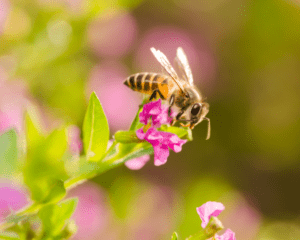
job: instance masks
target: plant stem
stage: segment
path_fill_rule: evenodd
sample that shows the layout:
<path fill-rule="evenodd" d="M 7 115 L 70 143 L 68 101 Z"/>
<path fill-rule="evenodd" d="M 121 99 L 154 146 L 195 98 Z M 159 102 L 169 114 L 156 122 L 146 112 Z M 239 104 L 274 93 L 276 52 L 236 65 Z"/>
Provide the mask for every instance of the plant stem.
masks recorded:
<path fill-rule="evenodd" d="M 121 164 L 122 163 L 116 164 L 112 164 L 108 166 L 106 165 L 108 164 L 102 164 L 103 160 L 104 159 L 112 152 L 117 144 L 115 140 L 110 147 L 106 152 L 102 158 L 93 170 L 82 174 L 73 178 L 68 179 L 64 182 L 64 186 L 66 190 L 69 190 L 80 184 L 81 184 L 87 180 L 92 178 Z M 22 209 L 15 213 L 14 216 L 20 217 L 27 214 L 34 214 L 39 211 L 44 204 L 36 202 L 26 206 Z M 8 221 L 1 224 L 0 227 L 1 230 L 4 230 L 10 227 L 14 224 L 12 221 L 10 222 L 8 217 Z M 111 158 L 115 157 L 113 155 Z M 110 160 L 110 157 L 109 159 L 106 160 Z"/>

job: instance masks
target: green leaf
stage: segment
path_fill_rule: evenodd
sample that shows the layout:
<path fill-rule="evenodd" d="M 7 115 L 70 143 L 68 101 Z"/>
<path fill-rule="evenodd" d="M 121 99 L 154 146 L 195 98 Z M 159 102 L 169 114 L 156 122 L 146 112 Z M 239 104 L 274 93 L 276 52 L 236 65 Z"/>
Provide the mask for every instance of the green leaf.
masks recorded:
<path fill-rule="evenodd" d="M 190 236 L 187 238 L 185 239 L 188 240 L 207 240 L 212 238 L 210 237 L 209 237 L 205 234 L 203 230 L 201 230 L 201 232 L 195 234 Z"/>
<path fill-rule="evenodd" d="M 19 235 L 17 233 L 13 232 L 0 232 L 0 239 L 3 240 L 19 240 L 21 239 Z"/>
<path fill-rule="evenodd" d="M 65 186 L 67 189 L 78 182 L 83 180 L 90 179 L 100 174 L 118 166 L 122 164 L 126 161 L 135 158 L 145 155 L 149 155 L 153 153 L 153 148 L 151 144 L 147 142 L 127 144 L 119 143 L 112 147 L 111 152 L 115 153 L 111 155 L 109 151 L 108 155 L 103 159 L 103 161 L 95 163 L 96 162 L 85 162 L 85 164 L 81 166 L 79 174 L 69 179 L 65 182 Z"/>
<path fill-rule="evenodd" d="M 42 133 L 42 128 L 40 123 L 38 119 L 38 117 L 33 108 L 29 107 L 30 112 L 27 112 L 25 116 L 25 122 L 26 136 L 27 144 L 29 148 L 34 147 L 39 144 L 39 142 L 45 139 L 45 135 L 44 137 Z"/>
<path fill-rule="evenodd" d="M 76 198 L 72 198 L 58 204 L 52 204 L 44 206 L 39 212 L 39 216 L 42 222 L 44 234 L 45 237 L 49 237 L 53 236 L 54 237 L 60 234 L 68 223 L 69 219 L 73 213 L 75 211 L 78 200 Z"/>
<path fill-rule="evenodd" d="M 11 223 L 6 225 L 1 224 L 1 227 L 6 230 L 2 236 L 0 232 L 0 239 L 15 239 L 22 240 L 33 239 L 37 239 L 36 236 L 36 227 L 31 227 L 34 225 L 36 226 L 37 221 L 37 217 L 35 216 L 31 216 L 31 218 L 27 217 L 19 220 L 19 221 L 12 224 Z"/>
<path fill-rule="evenodd" d="M 6 132 L 0 136 L 0 175 L 4 176 L 5 177 L 10 177 L 16 171 L 18 162 L 17 159 L 17 137 L 16 133 L 13 129 Z"/>
<path fill-rule="evenodd" d="M 99 100 L 94 92 L 91 95 L 88 108 L 84 119 L 83 128 L 83 143 L 85 152 L 88 160 L 95 161 L 99 161 L 103 156 L 106 151 L 109 138 L 109 128 L 107 120 Z"/>
<path fill-rule="evenodd" d="M 63 165 L 63 163 L 62 159 L 64 155 L 68 149 L 67 128 L 63 128 L 61 129 L 57 129 L 52 132 L 45 140 L 43 143 L 43 146 L 45 154 L 48 159 L 56 159 L 57 163 Z"/>
<path fill-rule="evenodd" d="M 192 137 L 192 133 L 191 129 L 187 128 L 183 128 L 172 126 L 162 125 L 160 129 L 159 130 L 176 134 L 176 135 L 182 139 L 186 139 L 190 141 L 194 140 L 193 139 Z"/>
<path fill-rule="evenodd" d="M 153 148 L 151 144 L 145 141 L 137 144 L 136 143 L 126 144 L 119 143 L 116 147 L 116 154 L 112 156 L 108 159 L 104 159 L 103 164 L 103 165 L 107 165 L 106 167 L 112 168 L 115 164 L 116 165 L 123 163 L 128 160 L 143 156 L 144 155 L 148 155 L 153 154 Z"/>
<path fill-rule="evenodd" d="M 119 131 L 115 133 L 114 137 L 117 142 L 122 143 L 139 143 L 142 141 L 138 138 L 137 137 L 135 131 Z"/>
<path fill-rule="evenodd" d="M 67 138 L 65 128 L 60 130 L 55 130 L 48 136 L 30 147 L 29 148 L 27 154 L 27 158 L 23 172 L 24 174 L 24 181 L 30 189 L 32 194 L 31 196 L 34 201 L 46 203 L 48 201 L 53 201 L 53 199 L 60 199 L 64 192 L 61 186 L 59 185 L 69 177 L 65 171 L 64 160 L 65 155 L 67 151 Z"/>
<path fill-rule="evenodd" d="M 129 130 L 131 131 L 132 130 L 136 130 L 141 127 L 143 126 L 143 124 L 139 122 L 139 115 L 142 110 L 144 105 L 144 104 L 149 100 L 145 98 L 143 101 L 143 102 L 140 106 L 139 104 L 139 109 L 131 125 Z"/>
<path fill-rule="evenodd" d="M 178 235 L 175 231 L 172 235 L 171 240 L 177 240 L 178 239 Z"/>
<path fill-rule="evenodd" d="M 218 232 L 224 228 L 223 225 L 220 220 L 216 217 L 211 217 L 208 224 L 207 225 L 204 229 L 201 229 L 201 231 L 187 238 L 187 240 L 204 240 L 213 238 L 216 234 Z"/>
<path fill-rule="evenodd" d="M 64 182 L 60 180 L 54 180 L 52 186 L 49 187 L 49 191 L 45 198 L 40 202 L 43 203 L 55 203 L 62 199 L 66 194 L 66 190 L 64 186 Z"/>
<path fill-rule="evenodd" d="M 77 232 L 77 227 L 75 222 L 72 218 L 67 224 L 61 233 L 58 237 L 58 239 L 68 239 Z"/>

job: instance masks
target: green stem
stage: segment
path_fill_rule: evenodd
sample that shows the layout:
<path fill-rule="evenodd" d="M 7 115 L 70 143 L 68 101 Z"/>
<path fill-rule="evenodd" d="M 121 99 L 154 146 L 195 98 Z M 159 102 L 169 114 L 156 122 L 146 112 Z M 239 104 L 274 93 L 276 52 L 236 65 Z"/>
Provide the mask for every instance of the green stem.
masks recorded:
<path fill-rule="evenodd" d="M 87 180 L 91 179 L 96 176 L 110 169 L 111 168 L 105 167 L 107 168 L 103 168 L 103 166 L 101 166 L 101 164 L 106 157 L 111 153 L 117 144 L 117 143 L 115 140 L 110 147 L 106 152 L 97 165 L 97 167 L 91 171 L 80 175 L 70 179 L 66 180 L 64 184 L 66 190 L 68 190 L 86 181 Z M 113 165 L 112 167 L 114 167 Z"/>
<path fill-rule="evenodd" d="M 121 164 L 122 163 L 109 165 L 105 164 L 105 166 L 101 164 L 106 157 L 112 152 L 117 144 L 115 140 L 112 145 L 110 147 L 106 152 L 103 157 L 99 162 L 100 163 L 96 165 L 97 167 L 91 171 L 82 174 L 73 178 L 68 179 L 64 182 L 64 186 L 66 190 L 69 190 L 74 187 L 80 184 L 81 184 L 87 180 L 92 178 L 117 166 Z M 14 216 L 20 217 L 24 215 L 30 214 L 34 214 L 38 212 L 44 204 L 35 202 L 30 205 L 27 206 L 15 213 Z M 12 222 L 3 222 L 0 226 L 0 230 L 4 230 L 10 227 L 15 223 Z M 114 158 L 114 154 L 112 157 L 107 159 L 108 161 L 109 159 Z M 9 221 L 9 217 L 7 220 Z"/>

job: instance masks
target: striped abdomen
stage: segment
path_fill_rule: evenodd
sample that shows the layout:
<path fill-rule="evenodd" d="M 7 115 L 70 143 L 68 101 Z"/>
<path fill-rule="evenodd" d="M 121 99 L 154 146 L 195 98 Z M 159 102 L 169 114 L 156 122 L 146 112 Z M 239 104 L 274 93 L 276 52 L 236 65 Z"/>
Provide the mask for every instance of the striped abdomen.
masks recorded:
<path fill-rule="evenodd" d="M 147 94 L 152 94 L 154 90 L 159 89 L 163 97 L 162 99 L 164 100 L 168 98 L 174 87 L 174 82 L 168 76 L 155 73 L 150 73 L 144 72 L 146 73 L 138 73 L 130 76 L 125 80 L 124 84 L 132 89 L 132 90 Z"/>

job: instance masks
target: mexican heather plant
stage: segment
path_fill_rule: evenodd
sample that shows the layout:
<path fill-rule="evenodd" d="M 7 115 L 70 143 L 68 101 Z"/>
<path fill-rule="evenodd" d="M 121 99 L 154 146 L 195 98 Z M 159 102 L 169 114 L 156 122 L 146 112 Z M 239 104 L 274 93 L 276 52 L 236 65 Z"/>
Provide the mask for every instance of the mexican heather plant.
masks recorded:
<path fill-rule="evenodd" d="M 39 130 L 36 117 L 28 114 L 26 118 L 26 150 L 19 153 L 19 158 L 24 160 L 24 164 L 20 166 L 16 163 L 17 141 L 17 136 L 14 130 L 8 131 L 1 136 L 0 143 L 5 146 L 2 154 L 8 162 L 15 164 L 14 168 L 22 169 L 22 175 L 30 193 L 31 201 L 29 205 L 19 211 L 11 213 L 0 226 L 0 239 L 34 239 L 38 240 L 47 239 L 69 239 L 76 231 L 76 227 L 70 219 L 77 205 L 77 198 L 63 200 L 68 190 L 85 181 L 125 163 L 128 168 L 137 170 L 143 167 L 149 160 L 149 155 L 154 154 L 154 165 L 159 166 L 166 163 L 169 156 L 169 148 L 176 152 L 180 152 L 183 146 L 188 140 L 192 140 L 191 130 L 186 128 L 170 126 L 173 114 L 168 115 L 168 108 L 162 104 L 160 100 L 141 105 L 139 110 L 128 131 L 120 131 L 115 134 L 113 139 L 109 141 L 109 126 L 101 105 L 95 93 L 92 93 L 82 127 L 83 141 L 80 140 L 78 129 L 68 127 L 55 130 L 47 135 Z M 220 203 L 209 202 L 196 209 L 202 220 L 202 228 L 199 233 L 192 235 L 187 239 L 205 239 L 234 240 L 234 234 L 230 229 L 220 236 L 215 234 L 224 227 L 216 217 L 225 207 Z M 6 175 L 12 174 L 8 166 Z M 177 239 L 177 234 L 173 233 L 172 239 Z M 84 152 L 80 155 L 82 147 Z"/>

